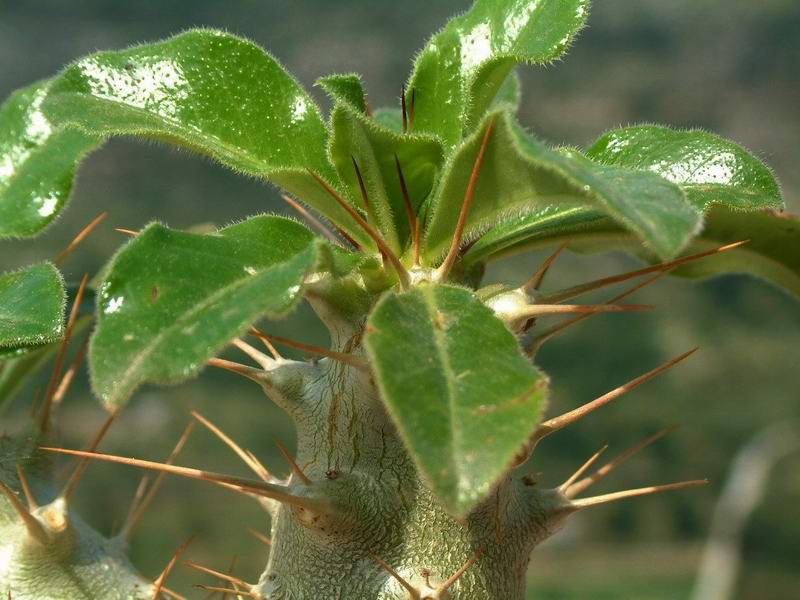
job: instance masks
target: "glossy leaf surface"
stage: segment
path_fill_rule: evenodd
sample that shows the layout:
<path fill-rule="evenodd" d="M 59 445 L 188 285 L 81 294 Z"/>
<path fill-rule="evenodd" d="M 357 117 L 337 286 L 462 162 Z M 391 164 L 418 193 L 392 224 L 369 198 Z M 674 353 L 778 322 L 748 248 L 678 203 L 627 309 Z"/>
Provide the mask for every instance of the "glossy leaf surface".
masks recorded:
<path fill-rule="evenodd" d="M 360 76 L 354 73 L 347 74 L 334 74 L 319 78 L 314 84 L 324 89 L 334 101 L 347 103 L 357 111 L 363 114 L 367 113 L 367 104 L 362 82 Z"/>
<path fill-rule="evenodd" d="M 81 158 L 99 143 L 97 139 L 80 131 L 59 129 L 40 110 L 50 82 L 44 81 L 16 91 L 0 108 L 0 237 L 25 237 L 35 235 L 53 221 L 69 198 L 73 185 L 77 164 Z"/>
<path fill-rule="evenodd" d="M 564 52 L 584 23 L 588 12 L 588 0 L 477 0 L 469 11 L 452 19 L 443 30 L 433 36 L 419 54 L 408 88 L 416 90 L 416 110 L 414 130 L 438 134 L 447 146 L 452 146 L 479 123 L 504 81 L 516 64 L 523 62 L 541 64 L 552 61 Z"/>
<path fill-rule="evenodd" d="M 98 326 L 90 348 L 90 363 L 94 388 L 99 397 L 109 406 L 121 405 L 144 382 L 169 383 L 183 380 L 198 372 L 206 362 L 255 321 L 264 315 L 278 317 L 288 312 L 300 297 L 305 275 L 315 266 L 316 254 L 312 234 L 294 221 L 276 217 L 255 217 L 211 235 L 190 234 L 171 230 L 159 224 L 149 226 L 116 256 L 101 287 L 98 305 Z"/>
<path fill-rule="evenodd" d="M 60 339 L 64 333 L 64 318 L 65 296 L 64 283 L 61 274 L 52 264 L 44 262 L 13 272 L 0 275 L 0 348 L 39 346 Z"/>
<path fill-rule="evenodd" d="M 410 202 L 415 211 L 432 190 L 434 180 L 443 161 L 443 153 L 440 143 L 432 137 L 412 134 L 399 134 L 381 126 L 371 119 L 359 114 L 344 104 L 337 104 L 332 115 L 332 129 L 331 156 L 341 180 L 347 188 L 354 204 L 369 212 L 363 202 L 353 161 L 357 162 L 368 193 L 372 212 L 378 221 L 379 229 L 396 252 L 402 252 L 410 233 L 395 158 L 399 160 L 408 189 Z"/>
<path fill-rule="evenodd" d="M 220 31 L 196 30 L 179 35 L 162 42 L 134 47 L 125 51 L 97 53 L 73 63 L 52 84 L 44 104 L 46 115 L 55 122 L 72 124 L 96 135 L 124 135 L 145 136 L 187 147 L 216 159 L 233 169 L 277 183 L 347 229 L 353 237 L 371 247 L 371 243 L 349 217 L 305 170 L 310 169 L 335 184 L 335 174 L 326 157 L 327 130 L 318 109 L 311 98 L 274 58 L 252 43 Z"/>
<path fill-rule="evenodd" d="M 586 153 L 589 158 L 605 164 L 654 172 L 682 187 L 688 198 L 695 206 L 704 209 L 713 204 L 722 204 L 731 208 L 745 210 L 782 208 L 783 202 L 779 186 L 770 169 L 754 156 L 733 142 L 703 131 L 678 131 L 659 126 L 647 125 L 614 130 L 601 137 Z"/>
<path fill-rule="evenodd" d="M 490 490 L 510 465 L 514 456 L 529 438 L 537 423 L 546 393 L 546 379 L 523 356 L 515 338 L 495 315 L 470 292 L 461 288 L 431 284 L 421 286 L 403 294 L 389 294 L 378 304 L 368 322 L 366 345 L 375 371 L 380 392 L 420 471 L 442 504 L 454 515 L 466 515 Z"/>
<path fill-rule="evenodd" d="M 685 246 L 700 226 L 701 214 L 686 201 L 683 191 L 675 184 L 654 173 L 607 166 L 590 160 L 574 150 L 554 151 L 517 126 L 507 113 L 498 113 L 481 168 L 468 217 L 465 238 L 469 239 L 514 216 L 537 211 L 549 205 L 582 204 L 597 207 L 635 234 L 662 258 L 672 257 Z M 450 244 L 487 123 L 463 144 L 449 162 L 442 177 L 426 232 L 424 255 L 428 261 L 435 262 Z"/>

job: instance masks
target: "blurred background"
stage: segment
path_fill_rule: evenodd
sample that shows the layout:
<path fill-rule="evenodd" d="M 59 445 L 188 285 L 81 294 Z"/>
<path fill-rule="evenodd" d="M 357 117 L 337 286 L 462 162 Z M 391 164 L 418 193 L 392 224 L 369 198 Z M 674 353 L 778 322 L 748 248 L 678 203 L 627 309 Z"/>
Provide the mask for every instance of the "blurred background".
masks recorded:
<path fill-rule="evenodd" d="M 777 422 L 800 428 L 800 310 L 788 296 L 757 281 L 730 275 L 698 285 L 676 280 L 662 281 L 636 298 L 659 307 L 653 314 L 595 317 L 544 347 L 539 362 L 553 380 L 551 415 L 579 405 L 697 344 L 703 350 L 675 370 L 542 443 L 527 470 L 542 473 L 542 484 L 557 485 L 603 443 L 616 453 L 674 422 L 682 426 L 596 487 L 601 492 L 708 476 L 710 486 L 600 507 L 574 517 L 564 531 L 534 552 L 529 573 L 530 599 L 689 599 L 716 503 L 736 454 L 759 432 Z M 604 0 L 596 2 L 587 28 L 565 60 L 546 68 L 521 68 L 524 96 L 519 119 L 549 143 L 586 146 L 606 129 L 631 123 L 660 122 L 679 127 L 702 127 L 739 141 L 775 168 L 791 211 L 800 210 L 800 4 L 795 0 Z M 194 26 L 218 27 L 251 38 L 276 55 L 309 89 L 318 75 L 351 71 L 362 72 L 372 106 L 395 105 L 415 51 L 455 12 L 467 8 L 467 1 L 247 0 L 212 1 L 0 0 L 0 95 L 51 74 L 82 54 L 161 38 Z M 154 218 L 181 229 L 205 222 L 219 225 L 263 211 L 286 212 L 275 190 L 186 153 L 130 140 L 114 140 L 82 165 L 74 200 L 59 222 L 35 241 L 0 242 L 0 271 L 54 256 L 92 217 L 107 209 L 111 216 L 66 264 L 67 279 L 78 280 L 84 271 L 95 272 L 125 239 L 112 227 L 139 228 Z M 288 469 L 274 450 L 273 435 L 292 445 L 291 423 L 252 386 L 226 373 L 205 372 L 196 380 L 174 388 L 144 388 L 133 399 L 103 445 L 104 451 L 158 460 L 166 457 L 195 407 L 280 473 Z M 155 578 L 178 545 L 193 532 L 198 535 L 189 554 L 192 560 L 223 570 L 234 555 L 238 557 L 237 575 L 254 582 L 263 567 L 266 551 L 246 528 L 266 529 L 266 517 L 254 502 L 199 483 L 168 479 L 132 540 L 132 558 L 145 574 Z M 789 453 L 769 472 L 764 496 L 742 528 L 742 563 L 731 598 L 761 600 L 796 598 L 800 583 L 800 452 Z M 124 517 L 141 473 L 130 469 L 95 463 L 78 492 L 83 516 L 105 533 Z M 104 418 L 83 376 L 63 406 L 63 445 L 79 448 L 91 438 Z M 581 259 L 567 252 L 546 283 L 554 288 L 634 267 L 636 261 L 614 253 Z M 243 474 L 243 466 L 207 432 L 197 428 L 178 463 Z M 326 343 L 326 334 L 308 310 L 300 310 L 287 320 L 267 326 L 271 332 L 311 343 Z M 493 266 L 487 278 L 525 281 L 546 253 L 518 255 Z M 0 424 L 0 432 L 19 426 L 41 381 L 34 381 Z M 181 567 L 170 577 L 171 587 L 195 598 L 191 583 L 211 582 Z M 741 472 L 745 482 L 759 476 L 750 465 Z M 325 109 L 330 105 L 318 89 L 310 89 Z"/>

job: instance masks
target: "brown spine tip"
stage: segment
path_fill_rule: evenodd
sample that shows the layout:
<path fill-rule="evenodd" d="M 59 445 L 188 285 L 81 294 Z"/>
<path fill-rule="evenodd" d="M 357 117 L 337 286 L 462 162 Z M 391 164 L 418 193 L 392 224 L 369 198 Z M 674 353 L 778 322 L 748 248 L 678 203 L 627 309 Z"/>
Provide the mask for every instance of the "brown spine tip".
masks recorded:
<path fill-rule="evenodd" d="M 268 339 L 275 343 L 328 358 L 367 371 L 369 369 L 367 361 L 358 356 L 349 353 L 339 352 L 322 347 L 303 343 L 279 336 L 271 335 L 266 334 L 257 330 L 252 330 L 252 334 L 263 339 Z"/>
<path fill-rule="evenodd" d="M 274 442 L 294 473 L 298 476 L 305 485 L 312 485 L 312 481 L 306 476 L 284 444 L 278 438 L 273 438 L 273 442 Z"/>
<path fill-rule="evenodd" d="M 63 367 L 65 359 L 84 294 L 89 281 L 89 276 L 86 272 L 82 278 L 72 307 L 66 327 L 64 338 L 58 352 L 53 370 L 48 385 L 43 405 L 40 423 L 40 428 L 42 432 L 46 432 L 49 427 L 53 400 Z"/>
<path fill-rule="evenodd" d="M 10 502 L 13 508 L 20 518 L 25 526 L 30 536 L 40 543 L 44 544 L 50 539 L 44 527 L 28 510 L 20 501 L 12 490 L 0 479 L 0 492 L 6 496 Z"/>
<path fill-rule="evenodd" d="M 189 547 L 193 540 L 194 536 L 190 536 L 184 543 L 179 546 L 162 572 L 156 580 L 155 583 L 154 593 L 151 600 L 158 600 L 164 585 L 169 575 L 177 562 Z"/>
<path fill-rule="evenodd" d="M 408 591 L 412 599 L 413 600 L 420 600 L 420 592 L 394 569 L 384 561 L 373 551 L 369 550 L 368 552 L 370 557 L 385 571 L 399 583 L 402 587 Z"/>
<path fill-rule="evenodd" d="M 298 202 L 285 194 L 280 197 L 295 210 L 315 229 L 324 237 L 341 248 L 341 243 L 331 231 L 318 219 L 314 216 L 304 207 Z"/>
<path fill-rule="evenodd" d="M 394 156 L 402 197 L 412 239 L 414 251 L 414 265 L 417 266 L 420 264 L 420 229 L 418 220 L 411 203 L 410 197 L 399 159 L 395 152 Z"/>
<path fill-rule="evenodd" d="M 28 505 L 29 511 L 34 512 L 39 506 L 31 489 L 26 475 L 21 464 L 17 464 L 16 468 L 19 480 Z"/>
<path fill-rule="evenodd" d="M 66 259 L 84 239 L 90 235 L 108 216 L 109 212 L 102 212 L 80 231 L 77 235 L 60 254 L 53 259 L 54 264 L 61 266 Z"/>
<path fill-rule="evenodd" d="M 446 279 L 459 253 L 467 219 L 474 196 L 474 194 L 485 153 L 494 128 L 495 122 L 493 118 L 488 124 L 483 137 L 479 151 L 476 157 L 470 177 L 450 248 L 443 262 L 437 270 L 437 279 L 441 281 Z"/>
<path fill-rule="evenodd" d="M 134 237 L 138 236 L 139 232 L 138 231 L 124 228 L 114 228 L 114 230 L 130 237 Z"/>
<path fill-rule="evenodd" d="M 85 459 L 79 462 L 67 483 L 61 496 L 65 501 L 69 501 L 75 492 L 80 481 L 89 463 L 89 459 Z M 96 435 L 87 448 L 87 452 L 93 452 L 97 449 L 113 423 L 116 417 L 116 412 L 111 412 Z"/>
<path fill-rule="evenodd" d="M 252 585 L 237 577 L 217 571 L 208 567 L 191 562 L 186 562 L 185 565 L 191 568 L 222 580 L 230 582 L 238 586 L 240 586 L 248 590 L 252 589 Z"/>
<path fill-rule="evenodd" d="M 328 512 L 328 507 L 313 499 L 296 496 L 289 493 L 286 486 L 204 470 L 112 455 L 50 447 L 39 447 L 45 451 L 76 456 L 173 474 L 188 478 L 206 481 L 225 487 L 232 488 L 246 494 L 266 497 L 284 503 L 319 512 Z"/>
<path fill-rule="evenodd" d="M 151 487 L 140 501 L 136 499 L 139 495 L 138 488 L 133 502 L 129 516 L 126 520 L 121 531 L 123 539 L 129 539 L 142 517 L 153 501 L 166 475 L 166 472 L 160 472 Z M 182 434 L 167 459 L 165 464 L 169 465 L 173 464 L 183 449 L 189 438 L 193 430 L 195 425 L 193 421 L 189 421 Z M 140 486 L 146 481 L 147 476 L 144 476 Z"/>
<path fill-rule="evenodd" d="M 264 534 L 255 530 L 249 527 L 248 530 L 258 541 L 267 546 L 271 546 L 272 542 L 270 538 Z"/>
<path fill-rule="evenodd" d="M 576 482 L 600 457 L 607 449 L 609 445 L 605 445 L 596 452 L 584 463 L 559 487 L 559 491 L 563 494 L 565 494 L 572 484 Z"/>
<path fill-rule="evenodd" d="M 570 508 L 579 510 L 587 507 L 610 503 L 624 499 L 655 494 L 667 491 L 681 489 L 708 484 L 707 478 L 701 480 L 693 480 L 669 484 L 639 488 L 606 494 L 587 498 L 575 499 L 570 502 Z"/>
<path fill-rule="evenodd" d="M 700 253 L 683 257 L 667 262 L 613 276 L 595 280 L 547 295 L 540 301 L 554 303 L 563 301 L 606 286 L 626 281 L 630 279 L 655 272 L 672 270 L 679 266 L 718 254 L 733 250 L 747 243 L 746 240 L 733 243 Z"/>
<path fill-rule="evenodd" d="M 566 248 L 569 244 L 569 242 L 564 242 L 555 249 L 550 256 L 548 256 L 539 268 L 523 286 L 523 289 L 527 290 L 531 289 L 535 290 L 539 289 L 546 275 L 555 261 Z"/>
<path fill-rule="evenodd" d="M 694 348 L 670 360 L 658 367 L 631 381 L 576 409 L 542 423 L 534 434 L 534 444 L 545 437 L 577 421 L 606 404 L 652 379 L 674 366 L 696 352 L 699 348 Z"/>
<path fill-rule="evenodd" d="M 319 184 L 337 203 L 344 210 L 348 213 L 376 244 L 381 253 L 388 259 L 397 273 L 400 283 L 402 289 L 408 289 L 410 282 L 410 277 L 407 271 L 398 258 L 381 235 L 361 216 L 357 210 L 353 207 L 320 176 L 311 169 L 305 169 Z"/>
<path fill-rule="evenodd" d="M 269 482 L 273 479 L 270 474 L 260 461 L 256 460 L 252 455 L 243 449 L 232 439 L 213 423 L 198 412 L 198 411 L 194 410 L 190 412 L 194 418 L 202 424 L 224 443 L 236 453 L 249 468 L 265 482 Z"/>
<path fill-rule="evenodd" d="M 469 559 L 439 588 L 439 592 L 441 593 L 447 590 L 459 580 L 481 557 L 486 549 L 480 549 Z"/>
<path fill-rule="evenodd" d="M 567 498 L 573 498 L 610 474 L 614 469 L 622 464 L 632 457 L 651 445 L 659 439 L 677 429 L 677 424 L 660 431 L 627 450 L 597 470 L 592 474 L 579 481 L 573 480 L 572 484 L 562 491 Z"/>

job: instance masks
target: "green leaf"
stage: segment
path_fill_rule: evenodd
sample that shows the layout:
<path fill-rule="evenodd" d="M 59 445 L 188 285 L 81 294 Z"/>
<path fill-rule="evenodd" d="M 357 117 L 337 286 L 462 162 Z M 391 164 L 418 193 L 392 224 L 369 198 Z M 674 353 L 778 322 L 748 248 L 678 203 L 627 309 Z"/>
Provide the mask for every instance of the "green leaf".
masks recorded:
<path fill-rule="evenodd" d="M 16 91 L 0 108 L 0 238 L 33 236 L 55 219 L 71 193 L 78 162 L 100 142 L 96 138 L 80 131 L 59 129 L 40 110 L 51 81 L 44 81 Z"/>
<path fill-rule="evenodd" d="M 44 262 L 17 271 L 0 275 L 0 347 L 11 348 L 30 346 L 40 346 L 59 339 L 64 335 L 64 318 L 65 294 L 63 278 L 57 268 L 50 263 Z"/>
<path fill-rule="evenodd" d="M 769 211 L 742 212 L 716 205 L 707 212 L 703 230 L 686 249 L 685 254 L 697 253 L 743 240 L 750 240 L 746 245 L 713 257 L 706 258 L 671 271 L 672 275 L 696 278 L 710 277 L 727 273 L 746 273 L 764 279 L 800 298 L 800 219 L 791 215 Z M 623 249 L 642 255 L 642 249 L 634 237 L 598 210 L 583 206 L 561 207 L 549 206 L 535 213 L 506 222 L 489 232 L 472 246 L 463 259 L 467 266 L 534 248 L 569 240 L 573 249 L 591 252 Z M 653 262 L 657 259 L 651 255 L 643 254 L 649 261 Z"/>
<path fill-rule="evenodd" d="M 376 123 L 381 126 L 396 133 L 403 133 L 402 122 L 402 113 L 400 109 L 388 107 L 383 107 L 374 111 L 373 118 Z"/>
<path fill-rule="evenodd" d="M 654 172 L 682 187 L 690 201 L 702 210 L 713 204 L 720 204 L 742 210 L 767 209 L 779 209 L 784 206 L 779 186 L 769 168 L 754 156 L 733 142 L 703 131 L 676 131 L 663 126 L 645 125 L 625 128 L 609 132 L 596 141 L 586 153 L 589 158 L 605 164 Z"/>
<path fill-rule="evenodd" d="M 362 82 L 361 78 L 358 74 L 352 73 L 347 74 L 334 74 L 319 78 L 314 84 L 322 87 L 335 102 L 342 102 L 348 104 L 361 114 L 367 114 L 367 104 Z"/>
<path fill-rule="evenodd" d="M 495 118 L 495 127 L 490 139 L 479 175 L 465 230 L 465 238 L 470 239 L 507 220 L 539 210 L 549 205 L 584 204 L 597 207 L 637 235 L 641 240 L 663 258 L 672 257 L 684 247 L 700 226 L 701 214 L 686 201 L 683 191 L 678 186 L 654 173 L 620 168 L 593 162 L 572 149 L 552 150 L 516 125 L 508 113 L 491 114 L 486 123 L 457 150 L 444 169 L 424 241 L 424 258 L 434 264 L 451 242 L 472 170 L 489 120 Z"/>
<path fill-rule="evenodd" d="M 14 358 L 7 356 L 0 359 L 0 415 L 6 410 L 27 379 L 45 365 L 51 356 L 57 351 L 59 344 L 51 343 L 34 348 L 29 348 Z"/>
<path fill-rule="evenodd" d="M 408 88 L 416 90 L 415 130 L 438 134 L 447 146 L 453 146 L 479 123 L 509 73 L 520 62 L 542 64 L 550 62 L 563 54 L 585 22 L 588 11 L 588 0 L 477 0 L 469 11 L 452 19 L 441 31 L 433 36 L 418 56 Z"/>
<path fill-rule="evenodd" d="M 144 382 L 166 383 L 179 382 L 198 372 L 208 360 L 262 316 L 278 317 L 287 313 L 300 298 L 305 277 L 317 261 L 313 235 L 298 223 L 284 218 L 262 216 L 253 218 L 210 235 L 190 234 L 171 230 L 159 224 L 150 225 L 115 257 L 101 286 L 98 304 L 98 326 L 90 348 L 90 364 L 94 389 L 107 406 L 119 406 Z"/>
<path fill-rule="evenodd" d="M 444 507 L 457 516 L 465 515 L 488 494 L 492 487 L 502 476 L 535 429 L 545 400 L 547 380 L 522 354 L 515 338 L 500 320 L 470 292 L 461 288 L 430 284 L 400 294 L 390 293 L 380 301 L 368 321 L 366 343 L 382 397 L 423 476 Z"/>
<path fill-rule="evenodd" d="M 708 212 L 704 232 L 689 249 L 693 252 L 699 252 L 711 248 L 747 239 L 747 244 L 706 261 L 698 261 L 683 266 L 675 271 L 675 275 L 693 278 L 703 278 L 728 273 L 746 273 L 768 281 L 800 298 L 800 221 L 797 217 L 772 211 L 741 212 L 713 206 Z"/>
<path fill-rule="evenodd" d="M 377 124 L 371 119 L 356 112 L 347 105 L 340 103 L 334 107 L 331 120 L 333 132 L 330 154 L 341 180 L 347 188 L 354 204 L 366 210 L 361 194 L 353 160 L 357 162 L 369 195 L 371 208 L 378 222 L 378 228 L 391 247 L 399 254 L 404 249 L 410 233 L 394 156 L 399 159 L 415 214 L 430 192 L 443 160 L 443 152 L 440 143 L 432 137 L 415 134 L 398 134 Z"/>
<path fill-rule="evenodd" d="M 44 102 L 45 113 L 54 122 L 73 125 L 98 136 L 125 135 L 143 136 L 184 146 L 211 157 L 240 172 L 270 180 L 294 194 L 348 231 L 353 237 L 370 249 L 374 245 L 347 213 L 328 195 L 305 169 L 311 169 L 335 186 L 336 176 L 326 157 L 327 133 L 325 123 L 312 99 L 275 59 L 253 43 L 223 32 L 208 30 L 194 30 L 155 44 L 148 44 L 116 52 L 103 52 L 89 56 L 70 65 L 52 84 Z"/>

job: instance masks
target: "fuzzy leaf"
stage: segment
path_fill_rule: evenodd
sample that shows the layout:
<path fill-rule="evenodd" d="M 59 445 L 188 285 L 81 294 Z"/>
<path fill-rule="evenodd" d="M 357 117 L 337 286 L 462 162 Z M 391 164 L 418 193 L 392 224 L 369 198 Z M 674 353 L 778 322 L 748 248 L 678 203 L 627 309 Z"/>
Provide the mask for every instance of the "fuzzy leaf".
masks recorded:
<path fill-rule="evenodd" d="M 684 253 L 689 255 L 743 240 L 750 240 L 746 245 L 725 253 L 683 266 L 671 272 L 672 275 L 700 278 L 730 273 L 746 273 L 764 279 L 800 298 L 800 218 L 772 211 L 738 211 L 715 205 L 707 212 L 703 231 L 693 240 Z M 635 254 L 642 254 L 642 249 L 635 238 L 599 211 L 585 206 L 559 207 L 551 206 L 531 214 L 507 222 L 490 231 L 473 245 L 463 258 L 467 266 L 533 248 L 569 240 L 573 248 L 587 252 L 625 249 Z M 655 257 L 644 254 L 652 263 Z"/>
<path fill-rule="evenodd" d="M 402 124 L 402 113 L 400 109 L 388 107 L 381 107 L 374 111 L 373 117 L 376 123 L 383 127 L 396 133 L 403 133 Z"/>
<path fill-rule="evenodd" d="M 433 36 L 417 57 L 409 88 L 417 90 L 414 130 L 438 134 L 447 146 L 453 146 L 480 122 L 502 84 L 515 65 L 521 62 L 539 64 L 550 62 L 563 54 L 585 22 L 588 11 L 588 0 L 477 0 L 469 11 L 450 20 L 443 30 Z"/>
<path fill-rule="evenodd" d="M 714 204 L 721 204 L 739 210 L 779 209 L 784 206 L 779 186 L 770 169 L 754 156 L 733 142 L 703 131 L 677 131 L 661 126 L 645 125 L 625 128 L 609 132 L 596 141 L 586 153 L 589 158 L 605 164 L 654 172 L 682 187 L 690 201 L 699 208 L 704 209 Z"/>
<path fill-rule="evenodd" d="M 44 81 L 16 91 L 0 108 L 0 238 L 33 236 L 55 219 L 71 193 L 77 164 L 83 156 L 99 144 L 99 140 L 80 131 L 59 129 L 44 116 L 41 107 L 51 81 Z"/>
<path fill-rule="evenodd" d="M 276 317 L 286 314 L 300 297 L 305 276 L 316 264 L 316 249 L 312 234 L 296 222 L 284 218 L 262 216 L 253 218 L 210 235 L 192 234 L 171 230 L 159 224 L 150 225 L 115 256 L 100 289 L 96 332 L 90 348 L 90 366 L 95 391 L 107 406 L 119 406 L 144 382 L 166 383 L 179 382 L 198 372 L 206 362 L 255 321 L 265 315 Z"/>
<path fill-rule="evenodd" d="M 97 53 L 75 62 L 53 81 L 43 105 L 45 113 L 53 122 L 73 125 L 98 136 L 123 135 L 143 136 L 184 146 L 211 157 L 236 170 L 272 181 L 296 195 L 344 228 L 356 239 L 372 248 L 372 243 L 341 208 L 305 170 L 310 168 L 334 185 L 337 177 L 326 157 L 327 133 L 325 123 L 312 99 L 275 59 L 253 43 L 223 32 L 208 30 L 193 30 L 158 43 L 137 46 L 123 51 Z"/>
<path fill-rule="evenodd" d="M 382 397 L 424 478 L 445 508 L 455 515 L 463 516 L 482 500 L 505 472 L 536 427 L 546 394 L 546 379 L 522 354 L 515 338 L 500 320 L 470 292 L 461 288 L 431 284 L 401 294 L 389 293 L 378 303 L 368 322 L 366 344 Z"/>
<path fill-rule="evenodd" d="M 633 232 L 662 258 L 672 257 L 683 248 L 700 226 L 701 214 L 686 201 L 683 191 L 675 184 L 654 173 L 620 168 L 592 162 L 575 150 L 553 151 L 517 126 L 507 113 L 495 113 L 495 129 L 490 139 L 480 172 L 464 236 L 469 239 L 514 216 L 538 211 L 547 205 L 582 204 L 597 207 Z M 450 244 L 470 177 L 487 126 L 486 123 L 456 151 L 446 166 L 436 196 L 424 243 L 424 258 L 431 263 L 436 262 Z"/>
<path fill-rule="evenodd" d="M 341 102 L 346 103 L 362 114 L 366 114 L 367 110 L 366 98 L 360 76 L 354 73 L 347 74 L 334 74 L 319 78 L 315 83 L 315 85 L 322 87 L 335 102 Z"/>
<path fill-rule="evenodd" d="M 420 205 L 430 192 L 435 178 L 443 161 L 441 144 L 432 137 L 413 134 L 398 134 L 377 124 L 365 116 L 357 113 L 345 104 L 339 103 L 335 107 L 331 117 L 333 133 L 331 145 L 331 157 L 341 180 L 347 188 L 353 203 L 366 210 L 361 195 L 358 181 L 352 161 L 356 159 L 367 189 L 371 205 L 383 236 L 396 252 L 402 252 L 410 233 L 395 161 L 395 154 L 399 159 L 407 186 L 412 206 L 416 212 Z"/>
<path fill-rule="evenodd" d="M 65 292 L 63 279 L 57 268 L 50 263 L 44 262 L 17 271 L 0 275 L 0 348 L 14 348 L 39 346 L 62 338 L 64 333 L 64 320 Z"/>

